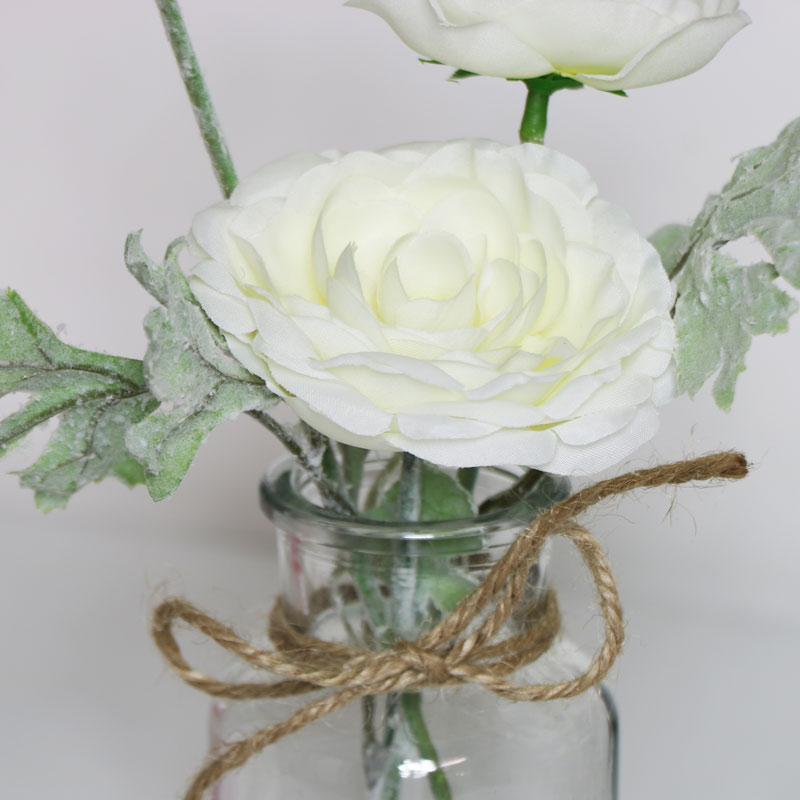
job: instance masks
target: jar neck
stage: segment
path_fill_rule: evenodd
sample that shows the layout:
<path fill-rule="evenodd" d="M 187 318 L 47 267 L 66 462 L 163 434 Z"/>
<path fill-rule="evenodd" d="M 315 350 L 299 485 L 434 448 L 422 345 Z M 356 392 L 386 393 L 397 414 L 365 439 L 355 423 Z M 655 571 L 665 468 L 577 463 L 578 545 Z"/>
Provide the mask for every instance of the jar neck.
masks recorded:
<path fill-rule="evenodd" d="M 387 540 L 384 551 L 329 547 L 297 531 L 277 529 L 280 589 L 292 621 L 313 634 L 332 640 L 347 641 L 374 649 L 388 646 L 398 639 L 415 639 L 455 609 L 461 599 L 478 587 L 507 549 L 507 545 L 481 546 L 472 533 L 464 541 L 460 551 L 453 540 L 443 553 L 429 542 L 412 538 Z M 547 590 L 549 552 L 547 546 L 528 573 L 521 613 L 526 617 L 543 599 Z"/>
<path fill-rule="evenodd" d="M 276 468 L 262 486 L 263 507 L 277 529 L 281 591 L 293 622 L 329 640 L 345 640 L 372 648 L 386 647 L 398 639 L 414 639 L 451 612 L 465 596 L 477 588 L 514 539 L 528 527 L 533 517 L 531 502 L 521 502 L 519 507 L 471 518 L 436 522 L 395 523 L 337 516 L 312 504 L 304 492 L 309 483 L 299 472 L 286 463 Z M 543 553 L 528 575 L 524 614 L 544 598 L 547 579 L 547 553 Z M 503 478 L 489 472 L 481 480 L 494 482 L 483 489 L 488 492 L 503 488 Z"/>

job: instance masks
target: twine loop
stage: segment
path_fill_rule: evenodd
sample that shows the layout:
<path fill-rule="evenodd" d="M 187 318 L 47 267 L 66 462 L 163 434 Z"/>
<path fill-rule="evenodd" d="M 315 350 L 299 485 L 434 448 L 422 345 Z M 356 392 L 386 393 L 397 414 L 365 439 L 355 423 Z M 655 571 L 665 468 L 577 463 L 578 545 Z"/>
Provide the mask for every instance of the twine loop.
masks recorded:
<path fill-rule="evenodd" d="M 275 649 L 263 651 L 244 640 L 230 628 L 179 597 L 166 600 L 153 612 L 152 636 L 170 666 L 185 683 L 212 696 L 241 700 L 284 697 L 328 689 L 328 693 L 303 705 L 289 717 L 211 755 L 194 778 L 183 800 L 197 800 L 227 772 L 241 766 L 264 748 L 360 698 L 377 694 L 472 683 L 508 699 L 533 702 L 576 696 L 601 683 L 621 650 L 624 638 L 622 610 L 613 576 L 598 541 L 573 519 L 602 500 L 638 489 L 716 479 L 743 479 L 749 471 L 743 454 L 728 452 L 629 473 L 588 487 L 542 513 L 515 541 L 473 592 L 463 599 L 454 611 L 415 641 L 397 641 L 392 648 L 374 653 L 354 646 L 317 639 L 291 625 L 282 598 L 278 598 L 270 616 L 269 633 Z M 554 593 L 550 592 L 531 608 L 526 608 L 526 578 L 548 538 L 557 535 L 567 538 L 577 549 L 593 579 L 605 626 L 604 641 L 586 671 L 575 678 L 557 683 L 524 685 L 508 680 L 517 670 L 539 658 L 551 647 L 560 630 L 560 616 Z M 229 683 L 216 680 L 192 668 L 181 653 L 172 628 L 181 620 L 254 668 L 279 676 L 280 680 L 262 683 Z M 513 634 L 508 634 L 507 623 L 512 615 L 526 617 Z"/>

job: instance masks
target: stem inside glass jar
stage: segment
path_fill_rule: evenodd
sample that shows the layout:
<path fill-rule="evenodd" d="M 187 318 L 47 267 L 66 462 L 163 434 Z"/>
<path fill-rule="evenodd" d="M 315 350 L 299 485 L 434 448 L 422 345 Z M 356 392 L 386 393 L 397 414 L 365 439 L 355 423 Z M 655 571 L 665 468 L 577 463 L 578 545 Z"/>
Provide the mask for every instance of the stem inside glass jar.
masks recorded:
<path fill-rule="evenodd" d="M 366 780 L 380 792 L 380 800 L 397 800 L 406 750 L 411 750 L 430 767 L 427 777 L 434 800 L 451 800 L 452 794 L 447 778 L 439 766 L 439 759 L 426 722 L 422 705 L 422 695 L 418 692 L 392 693 L 387 696 L 382 736 L 372 736 L 363 748 Z M 353 569 L 353 577 L 361 592 L 374 629 L 383 631 L 379 636 L 379 645 L 384 648 L 392 646 L 398 638 L 413 640 L 420 632 L 427 612 L 418 606 L 418 556 L 414 542 L 401 539 L 394 542 L 395 551 L 389 581 L 391 627 L 386 626 L 386 614 L 378 602 L 383 596 L 373 584 L 374 574 L 362 568 Z M 419 521 L 421 506 L 421 463 L 412 455 L 403 453 L 398 495 L 398 518 L 405 521 Z M 364 719 L 375 712 L 375 701 L 364 700 Z"/>
<path fill-rule="evenodd" d="M 451 486 L 457 481 L 473 499 L 471 516 L 455 519 L 430 516 L 431 498 L 430 478 L 434 470 L 408 454 L 393 457 L 367 458 L 358 490 L 350 494 L 360 510 L 358 516 L 345 516 L 320 507 L 314 483 L 298 469 L 277 468 L 262 488 L 263 507 L 279 529 L 291 531 L 281 541 L 285 566 L 282 592 L 298 615 L 298 623 L 312 630 L 338 622 L 338 635 L 358 647 L 374 650 L 390 648 L 401 640 L 414 641 L 453 611 L 461 599 L 473 591 L 500 555 L 537 511 L 564 497 L 569 487 L 552 476 L 538 477 L 501 470 L 481 470 L 471 477 L 452 470 L 444 480 L 439 470 L 433 477 Z M 459 773 L 448 774 L 439 758 L 451 758 L 452 742 L 441 740 L 428 690 L 390 693 L 362 700 L 360 718 L 362 773 L 370 800 L 395 800 L 422 792 L 432 800 L 452 800 Z M 540 571 L 534 566 L 530 579 L 531 603 L 544 594 Z"/>

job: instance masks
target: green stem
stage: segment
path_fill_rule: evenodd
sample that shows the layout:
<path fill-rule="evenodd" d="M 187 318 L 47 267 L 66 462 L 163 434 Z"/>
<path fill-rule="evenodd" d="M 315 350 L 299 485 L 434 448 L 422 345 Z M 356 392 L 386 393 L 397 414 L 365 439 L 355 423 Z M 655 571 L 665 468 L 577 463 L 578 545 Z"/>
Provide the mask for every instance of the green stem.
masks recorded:
<path fill-rule="evenodd" d="M 421 513 L 421 460 L 409 453 L 402 453 L 401 472 L 398 489 L 398 516 L 401 521 L 418 521 Z"/>
<path fill-rule="evenodd" d="M 448 781 L 444 773 L 439 767 L 438 754 L 432 740 L 424 719 L 422 707 L 422 695 L 417 692 L 404 692 L 401 700 L 405 718 L 408 724 L 411 735 L 417 746 L 420 758 L 432 762 L 438 768 L 427 774 L 432 793 L 437 800 L 451 800 L 452 794 Z"/>
<path fill-rule="evenodd" d="M 284 446 L 310 476 L 317 486 L 325 505 L 338 513 L 352 516 L 356 516 L 356 511 L 348 499 L 337 486 L 325 477 L 318 465 L 312 462 L 300 442 L 283 426 L 268 414 L 258 411 L 252 411 L 247 414 L 255 419 L 274 435 Z"/>
<path fill-rule="evenodd" d="M 156 0 L 166 32 L 172 47 L 177 63 L 218 182 L 223 193 L 226 198 L 230 196 L 237 184 L 237 176 L 204 80 L 181 13 L 177 0 Z"/>
<path fill-rule="evenodd" d="M 536 469 L 529 469 L 507 489 L 489 497 L 479 505 L 478 510 L 479 515 L 506 509 L 511 507 L 520 501 L 541 479 L 544 473 Z"/>
<path fill-rule="evenodd" d="M 397 540 L 396 548 L 395 568 L 392 573 L 391 589 L 396 611 L 394 622 L 395 632 L 403 639 L 414 639 L 417 633 L 417 623 L 415 605 L 417 559 L 412 551 L 413 543 Z M 398 519 L 404 521 L 418 521 L 421 513 L 421 460 L 408 453 L 403 453 L 398 490 Z"/>
<path fill-rule="evenodd" d="M 436 767 L 427 776 L 432 795 L 437 800 L 451 800 L 452 793 L 446 776 L 439 766 L 438 756 L 424 718 L 421 693 L 415 692 L 405 692 L 400 695 L 400 703 L 407 726 L 420 758 L 432 762 Z M 398 608 L 398 625 L 400 635 L 407 638 L 413 637 L 417 628 L 415 608 L 417 558 L 413 551 L 409 552 L 410 543 L 401 543 L 405 550 L 397 560 L 397 569 L 392 579 L 392 596 Z M 403 453 L 401 473 L 398 489 L 398 515 L 401 520 L 413 521 L 419 520 L 421 512 L 421 491 L 422 461 L 411 454 Z"/>
<path fill-rule="evenodd" d="M 400 775 L 399 768 L 403 761 L 396 760 L 392 762 L 391 769 L 387 770 L 385 781 L 381 793 L 381 800 L 398 800 L 400 789 Z"/>
<path fill-rule="evenodd" d="M 408 638 L 415 636 L 417 624 L 414 603 L 416 588 L 416 557 L 401 543 L 400 551 L 396 555 L 396 565 L 391 578 L 391 599 L 396 611 L 391 626 L 384 609 L 384 602 L 367 559 L 363 554 L 353 553 L 352 573 L 372 628 L 382 647 L 392 647 L 398 636 Z M 430 761 L 438 767 L 427 775 L 433 798 L 437 800 L 452 800 L 452 793 L 447 778 L 438 765 L 438 755 L 427 727 L 422 707 L 422 697 L 418 692 L 388 693 L 386 703 L 384 749 L 391 753 L 398 718 L 401 713 L 420 758 Z M 414 456 L 403 453 L 398 490 L 398 517 L 409 521 L 418 520 L 421 512 L 421 492 L 422 462 Z M 400 792 L 400 761 L 396 759 L 385 768 L 380 800 L 397 800 Z"/>
<path fill-rule="evenodd" d="M 541 91 L 541 81 L 524 81 L 528 91 L 527 99 L 519 134 L 521 142 L 543 144 L 548 120 L 548 105 L 553 92 Z"/>
<path fill-rule="evenodd" d="M 387 461 L 375 477 L 364 501 L 363 511 L 367 512 L 371 511 L 377 504 L 391 481 L 401 457 L 401 453 L 394 453 Z"/>
<path fill-rule="evenodd" d="M 384 607 L 384 599 L 372 573 L 370 559 L 366 554 L 354 551 L 352 555 L 352 576 L 360 592 L 360 598 L 365 607 L 371 628 L 382 647 L 389 647 L 392 643 L 388 634 L 388 622 Z"/>
<path fill-rule="evenodd" d="M 357 587 L 369 621 L 369 626 L 381 648 L 391 647 L 395 638 L 387 620 L 384 601 L 371 568 L 369 557 L 362 553 L 352 552 L 352 576 Z M 370 793 L 373 788 L 376 777 L 371 765 L 378 747 L 390 755 L 394 731 L 388 723 L 397 717 L 396 707 L 397 703 L 395 692 L 387 695 L 383 741 L 379 743 L 373 731 L 364 722 L 364 731 L 370 736 L 361 747 L 365 758 L 365 775 Z M 382 768 L 384 781 L 381 790 L 381 800 L 398 800 L 400 785 L 399 762 L 396 758 L 391 764 Z M 375 716 L 374 700 L 369 708 L 362 707 L 364 715 Z"/>

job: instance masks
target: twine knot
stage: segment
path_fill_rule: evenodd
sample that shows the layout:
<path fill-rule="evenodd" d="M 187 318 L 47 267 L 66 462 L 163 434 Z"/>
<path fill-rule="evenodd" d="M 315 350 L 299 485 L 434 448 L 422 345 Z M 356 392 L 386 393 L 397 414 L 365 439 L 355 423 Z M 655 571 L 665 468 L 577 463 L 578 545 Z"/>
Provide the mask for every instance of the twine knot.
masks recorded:
<path fill-rule="evenodd" d="M 259 650 L 221 623 L 179 597 L 160 603 L 153 616 L 152 636 L 168 663 L 184 682 L 212 696 L 241 700 L 288 696 L 328 689 L 328 693 L 305 704 L 282 722 L 270 726 L 209 756 L 209 760 L 194 778 L 183 800 L 197 800 L 227 772 L 239 767 L 264 748 L 361 697 L 420 688 L 474 683 L 505 698 L 535 702 L 575 696 L 600 683 L 620 652 L 624 638 L 622 612 L 615 583 L 599 542 L 573 519 L 602 500 L 637 489 L 716 479 L 743 479 L 749 471 L 743 454 L 728 452 L 629 473 L 588 487 L 544 512 L 520 535 L 472 593 L 462 599 L 454 611 L 415 641 L 397 641 L 392 648 L 374 653 L 345 644 L 320 640 L 290 624 L 282 598 L 278 598 L 270 616 L 269 631 L 275 650 Z M 605 625 L 605 639 L 586 672 L 573 679 L 551 684 L 522 685 L 507 680 L 512 673 L 542 656 L 551 646 L 561 626 L 555 595 L 549 591 L 540 601 L 524 609 L 526 578 L 548 537 L 562 535 L 575 546 L 592 576 Z M 282 678 L 274 682 L 234 684 L 218 681 L 193 669 L 183 656 L 172 631 L 178 620 L 184 621 L 251 666 Z M 513 613 L 524 620 L 514 633 L 508 634 L 507 622 Z"/>
<path fill-rule="evenodd" d="M 405 664 L 410 674 L 417 676 L 416 684 L 431 686 L 443 686 L 458 680 L 452 672 L 447 658 L 437 653 L 426 650 L 413 641 L 402 640 L 397 642 L 394 648 L 394 652 Z"/>

